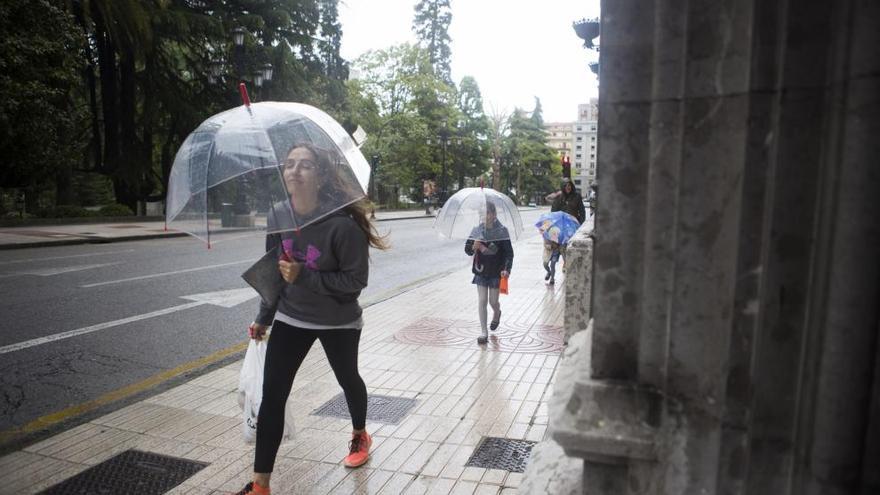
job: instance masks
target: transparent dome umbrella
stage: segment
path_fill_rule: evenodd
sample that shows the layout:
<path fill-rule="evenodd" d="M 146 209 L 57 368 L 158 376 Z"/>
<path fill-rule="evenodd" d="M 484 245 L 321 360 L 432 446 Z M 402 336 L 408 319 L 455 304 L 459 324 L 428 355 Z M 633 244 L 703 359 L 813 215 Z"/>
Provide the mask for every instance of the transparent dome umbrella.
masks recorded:
<path fill-rule="evenodd" d="M 535 224 L 544 239 L 563 245 L 567 243 L 574 235 L 580 225 L 575 217 L 563 211 L 543 213 Z"/>
<path fill-rule="evenodd" d="M 489 242 L 507 239 L 514 241 L 519 238 L 523 229 L 522 220 L 518 209 L 511 199 L 507 196 L 490 188 L 464 188 L 457 192 L 447 200 L 434 221 L 434 228 L 443 236 L 453 239 L 472 239 Z M 495 212 L 492 224 L 486 225 L 487 213 Z"/>
<path fill-rule="evenodd" d="M 254 231 L 280 232 L 300 229 L 364 198 L 370 173 L 370 167 L 350 136 L 334 119 L 315 107 L 303 104 L 283 102 L 262 102 L 230 109 L 207 119 L 188 136 L 178 151 L 171 170 L 167 196 L 166 219 L 168 228 L 186 232 L 210 244 L 235 233 Z M 290 150 L 305 145 L 314 159 L 313 168 L 317 175 L 308 192 L 293 173 L 285 182 L 284 167 Z"/>

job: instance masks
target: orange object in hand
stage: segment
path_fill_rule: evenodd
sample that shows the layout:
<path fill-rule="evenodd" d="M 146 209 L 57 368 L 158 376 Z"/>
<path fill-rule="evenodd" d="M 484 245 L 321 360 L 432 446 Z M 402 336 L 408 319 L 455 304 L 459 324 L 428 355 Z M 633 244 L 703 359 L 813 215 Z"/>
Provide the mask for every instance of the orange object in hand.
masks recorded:
<path fill-rule="evenodd" d="M 503 277 L 500 279 L 499 290 L 501 294 L 508 294 L 508 278 L 510 277 Z"/>

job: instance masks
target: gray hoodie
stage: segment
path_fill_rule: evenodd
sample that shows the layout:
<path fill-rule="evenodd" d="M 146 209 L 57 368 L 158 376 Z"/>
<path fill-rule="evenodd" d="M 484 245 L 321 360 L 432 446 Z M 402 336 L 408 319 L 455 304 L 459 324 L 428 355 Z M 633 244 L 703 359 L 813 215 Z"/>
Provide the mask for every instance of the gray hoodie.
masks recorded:
<path fill-rule="evenodd" d="M 328 326 L 343 325 L 357 320 L 363 313 L 358 301 L 361 290 L 367 286 L 369 269 L 369 243 L 366 235 L 349 215 L 343 212 L 338 212 L 307 226 L 298 232 L 286 232 L 266 235 L 266 250 L 270 251 L 287 239 L 292 241 L 293 259 L 304 264 L 294 282 L 285 286 L 277 302 L 272 306 L 261 300 L 256 322 L 265 325 L 272 325 L 276 311 L 305 322 Z M 270 214 L 269 223 L 271 230 L 276 223 Z"/>

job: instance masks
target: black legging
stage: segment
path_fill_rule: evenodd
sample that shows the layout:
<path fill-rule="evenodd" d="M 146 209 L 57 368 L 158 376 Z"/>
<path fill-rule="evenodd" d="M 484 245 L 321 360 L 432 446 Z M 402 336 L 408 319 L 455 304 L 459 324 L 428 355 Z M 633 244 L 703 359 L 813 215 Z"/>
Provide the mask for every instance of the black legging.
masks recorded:
<path fill-rule="evenodd" d="M 364 429 L 367 409 L 367 393 L 365 385 L 358 371 L 358 347 L 361 330 L 355 329 L 311 330 L 294 327 L 276 320 L 269 339 L 265 363 L 262 402 L 259 410 L 254 470 L 258 473 L 272 473 L 276 455 L 282 439 L 284 424 L 284 410 L 296 373 L 316 339 L 320 340 L 336 378 L 344 392 L 354 429 Z"/>

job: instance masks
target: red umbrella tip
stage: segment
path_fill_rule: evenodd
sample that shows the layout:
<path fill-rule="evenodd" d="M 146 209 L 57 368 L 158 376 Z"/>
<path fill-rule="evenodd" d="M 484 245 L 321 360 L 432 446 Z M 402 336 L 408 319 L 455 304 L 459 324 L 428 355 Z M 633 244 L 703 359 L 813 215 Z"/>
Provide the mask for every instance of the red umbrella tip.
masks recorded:
<path fill-rule="evenodd" d="M 244 84 L 243 82 L 239 84 L 239 89 L 242 101 L 243 104 L 247 107 L 249 107 L 251 103 L 249 97 L 246 87 L 245 82 Z"/>

